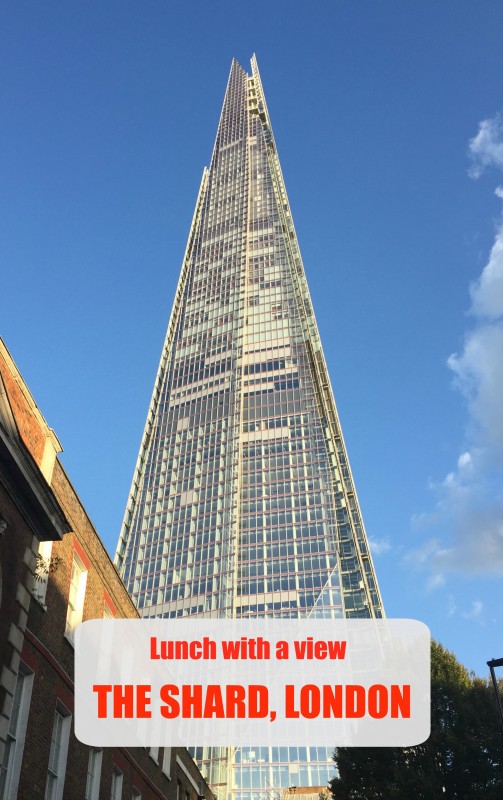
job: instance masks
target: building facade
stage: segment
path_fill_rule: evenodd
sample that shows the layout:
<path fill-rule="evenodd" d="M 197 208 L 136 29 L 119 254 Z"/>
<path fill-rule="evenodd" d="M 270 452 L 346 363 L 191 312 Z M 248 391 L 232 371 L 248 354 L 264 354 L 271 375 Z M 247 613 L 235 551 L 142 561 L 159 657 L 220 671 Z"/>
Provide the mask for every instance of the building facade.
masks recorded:
<path fill-rule="evenodd" d="M 61 448 L 53 431 L 47 426 L 34 401 L 21 379 L 7 350 L 0 339 L 0 714 L 0 798 L 9 797 L 16 742 L 15 731 L 18 727 L 20 695 L 23 685 L 25 694 L 31 684 L 21 660 L 25 645 L 25 636 L 31 601 L 39 547 L 51 548 L 53 540 L 60 541 L 71 528 L 50 486 L 56 457 Z"/>
<path fill-rule="evenodd" d="M 0 523 L 4 533 L 0 540 L 1 594 L 0 608 L 1 706 L 0 800 L 167 800 L 215 800 L 188 751 L 182 748 L 91 748 L 74 737 L 74 631 L 81 621 L 103 617 L 138 618 L 138 613 L 56 454 L 62 449 L 53 431 L 48 427 L 2 341 L 0 341 Z"/>
<path fill-rule="evenodd" d="M 233 61 L 210 166 L 204 172 L 117 550 L 116 562 L 141 615 L 171 618 L 192 615 L 211 617 L 382 617 L 383 609 L 316 324 L 257 65 L 253 57 L 251 75 Z M 195 753 L 213 783 L 247 800 L 294 785 L 324 785 L 329 774 L 331 748 L 232 748 L 222 753 L 200 749 Z"/>

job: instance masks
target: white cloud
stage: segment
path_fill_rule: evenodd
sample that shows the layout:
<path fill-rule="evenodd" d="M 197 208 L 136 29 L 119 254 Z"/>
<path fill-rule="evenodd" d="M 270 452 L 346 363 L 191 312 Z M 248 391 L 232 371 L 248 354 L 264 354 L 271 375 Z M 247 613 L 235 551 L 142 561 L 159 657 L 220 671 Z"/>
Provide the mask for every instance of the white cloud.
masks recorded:
<path fill-rule="evenodd" d="M 467 451 L 466 451 L 460 455 L 458 459 L 458 470 L 464 470 L 472 467 L 473 462 L 472 455 Z"/>
<path fill-rule="evenodd" d="M 486 318 L 492 321 L 503 316 L 503 224 L 497 232 L 488 262 L 479 278 L 470 288 L 472 303 L 471 313 L 479 319 Z"/>
<path fill-rule="evenodd" d="M 462 612 L 463 617 L 468 620 L 476 620 L 480 619 L 483 609 L 483 603 L 479 600 L 475 600 L 472 603 L 471 611 L 467 612 Z"/>
<path fill-rule="evenodd" d="M 495 190 L 495 195 L 501 199 L 503 199 L 503 186 L 498 186 Z"/>
<path fill-rule="evenodd" d="M 457 384 L 467 399 L 472 420 L 477 430 L 471 432 L 478 444 L 503 453 L 503 416 L 501 409 L 503 402 L 503 223 L 499 228 L 487 263 L 478 280 L 471 285 L 470 290 L 472 303 L 470 312 L 476 321 L 475 327 L 465 335 L 463 351 L 459 354 L 452 354 L 448 360 L 448 365 L 455 375 Z"/>
<path fill-rule="evenodd" d="M 441 531 L 442 535 L 430 539 L 407 559 L 430 571 L 427 589 L 438 587 L 447 572 L 493 575 L 503 574 L 503 267 L 503 222 L 497 230 L 488 260 L 478 279 L 470 287 L 471 302 L 470 315 L 475 324 L 465 334 L 462 350 L 450 356 L 447 363 L 454 376 L 454 384 L 467 401 L 468 419 L 466 434 L 469 447 L 463 449 L 453 470 L 441 481 L 430 486 L 437 496 L 435 511 L 416 518 L 423 524 Z M 503 167 L 503 116 L 498 116 L 480 122 L 478 134 L 470 141 L 469 150 L 474 163 L 471 172 L 472 177 L 477 177 L 489 166 Z M 471 611 L 463 614 L 468 620 L 479 616 L 481 608 L 476 600 Z M 503 199 L 503 187 L 498 187 L 495 194 Z"/>
<path fill-rule="evenodd" d="M 444 585 L 446 581 L 445 576 L 441 573 L 435 573 L 430 576 L 427 582 L 426 587 L 428 591 L 432 591 Z"/>
<path fill-rule="evenodd" d="M 447 364 L 456 376 L 456 384 L 467 399 L 471 418 L 469 431 L 472 439 L 476 441 L 478 447 L 482 446 L 503 456 L 503 323 L 480 325 L 466 336 L 463 351 L 458 355 L 451 355 Z"/>
<path fill-rule="evenodd" d="M 432 556 L 436 553 L 440 546 L 439 539 L 431 538 L 425 542 L 417 549 L 406 554 L 403 559 L 404 562 L 414 567 L 421 567 L 430 563 Z"/>
<path fill-rule="evenodd" d="M 387 552 L 391 549 L 391 545 L 388 540 L 384 539 L 375 539 L 369 538 L 369 544 L 373 555 L 379 556 Z"/>
<path fill-rule="evenodd" d="M 470 176 L 476 179 L 490 166 L 495 166 L 503 169 L 503 119 L 499 113 L 495 117 L 483 120 L 479 125 L 479 130 L 476 136 L 469 141 L 469 152 L 471 157 L 474 162 L 469 172 Z"/>

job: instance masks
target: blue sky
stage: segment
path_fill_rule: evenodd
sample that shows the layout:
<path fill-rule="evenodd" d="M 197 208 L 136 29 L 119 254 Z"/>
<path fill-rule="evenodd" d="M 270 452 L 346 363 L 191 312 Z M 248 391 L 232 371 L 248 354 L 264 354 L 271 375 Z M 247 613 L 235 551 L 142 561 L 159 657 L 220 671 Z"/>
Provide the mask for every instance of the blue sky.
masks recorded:
<path fill-rule="evenodd" d="M 224 2 L 152 0 L 91 0 L 87 3 L 24 0 L 0 8 L 0 193 L 1 333 L 43 413 L 64 444 L 63 463 L 111 553 L 115 547 L 203 166 L 209 162 L 231 59 L 236 56 L 246 68 L 256 52 L 348 450 L 388 616 L 420 619 L 470 668 L 484 675 L 486 659 L 503 656 L 503 499 L 502 495 L 503 405 L 503 179 L 503 4 L 404 0 Z"/>

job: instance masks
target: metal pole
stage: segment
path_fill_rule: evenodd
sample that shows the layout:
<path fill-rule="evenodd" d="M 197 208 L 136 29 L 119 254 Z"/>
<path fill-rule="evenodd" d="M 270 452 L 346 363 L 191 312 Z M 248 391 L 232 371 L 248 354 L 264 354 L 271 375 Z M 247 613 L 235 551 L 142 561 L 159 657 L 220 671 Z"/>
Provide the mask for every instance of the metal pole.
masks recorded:
<path fill-rule="evenodd" d="M 495 667 L 503 667 L 503 658 L 499 659 L 493 659 L 487 662 L 490 669 L 493 686 L 497 701 L 502 723 L 503 725 L 503 706 L 500 692 L 497 680 L 495 673 Z"/>

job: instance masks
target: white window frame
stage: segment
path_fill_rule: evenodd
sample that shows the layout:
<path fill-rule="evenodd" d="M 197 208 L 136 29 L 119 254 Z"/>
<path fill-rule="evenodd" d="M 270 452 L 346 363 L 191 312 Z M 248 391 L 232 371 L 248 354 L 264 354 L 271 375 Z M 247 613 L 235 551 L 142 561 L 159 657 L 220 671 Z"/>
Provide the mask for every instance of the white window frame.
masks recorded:
<path fill-rule="evenodd" d="M 45 607 L 45 603 L 49 576 L 50 571 L 53 543 L 51 539 L 47 541 L 40 541 L 38 546 L 37 561 L 32 592 L 33 595 L 38 602 Z"/>
<path fill-rule="evenodd" d="M 140 791 L 134 785 L 132 788 L 132 800 L 142 800 L 142 795 Z"/>
<path fill-rule="evenodd" d="M 17 797 L 28 719 L 34 679 L 34 675 L 21 661 L 18 673 L 4 755 L 4 761 L 1 767 L 2 774 L 0 778 L 0 798 Z"/>
<path fill-rule="evenodd" d="M 82 621 L 85 597 L 87 578 L 87 568 L 75 550 L 73 556 L 67 612 L 65 636 L 73 645 L 75 629 Z"/>
<path fill-rule="evenodd" d="M 99 794 L 101 775 L 102 757 L 103 753 L 102 749 L 90 747 L 89 753 L 86 783 L 85 800 L 99 800 Z"/>
<path fill-rule="evenodd" d="M 121 800 L 122 796 L 123 782 L 123 774 L 119 768 L 114 764 L 113 767 L 111 789 L 111 800 Z"/>
<path fill-rule="evenodd" d="M 159 746 L 155 747 L 150 747 L 149 750 L 149 754 L 150 758 L 154 761 L 155 765 L 159 763 Z"/>
<path fill-rule="evenodd" d="M 44 800 L 62 800 L 66 773 L 66 769 L 71 722 L 71 714 L 62 703 L 58 700 L 56 706 L 51 737 L 51 743 L 47 773 L 46 786 Z"/>
<path fill-rule="evenodd" d="M 167 778 L 171 781 L 171 747 L 165 747 L 163 752 L 162 771 Z"/>

